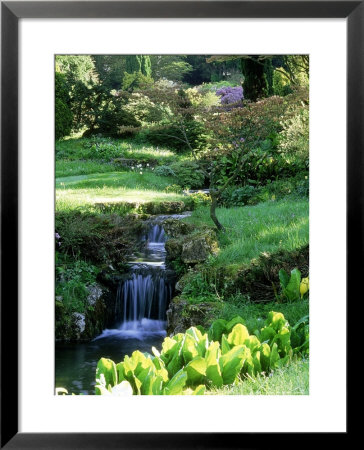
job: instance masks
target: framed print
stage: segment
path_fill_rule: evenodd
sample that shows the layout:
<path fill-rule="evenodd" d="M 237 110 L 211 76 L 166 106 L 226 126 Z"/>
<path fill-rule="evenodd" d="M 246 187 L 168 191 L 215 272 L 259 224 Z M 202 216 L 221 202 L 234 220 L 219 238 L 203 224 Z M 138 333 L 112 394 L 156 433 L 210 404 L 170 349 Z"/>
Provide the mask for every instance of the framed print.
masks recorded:
<path fill-rule="evenodd" d="M 10 2 L 1 3 L 1 105 L 1 445 L 5 448 L 105 448 L 143 448 L 236 448 L 253 446 L 259 432 L 265 440 L 283 432 L 302 433 L 302 440 L 319 431 L 347 435 L 346 308 L 363 264 L 355 256 L 362 250 L 363 156 L 363 2 L 338 1 L 206 1 Z M 330 362 L 342 354 L 333 378 Z M 340 321 L 340 338 L 328 338 Z"/>

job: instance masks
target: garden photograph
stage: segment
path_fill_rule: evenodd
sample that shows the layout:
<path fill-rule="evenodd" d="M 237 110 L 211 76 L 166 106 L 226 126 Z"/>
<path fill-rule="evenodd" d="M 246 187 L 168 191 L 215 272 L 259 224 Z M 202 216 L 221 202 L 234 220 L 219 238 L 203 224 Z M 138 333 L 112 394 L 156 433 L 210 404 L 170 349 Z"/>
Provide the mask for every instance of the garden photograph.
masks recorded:
<path fill-rule="evenodd" d="M 58 54 L 54 61 L 55 117 L 55 304 L 54 308 L 55 395 L 309 395 L 309 56 L 301 54 L 273 55 L 121 54 L 70 55 Z"/>

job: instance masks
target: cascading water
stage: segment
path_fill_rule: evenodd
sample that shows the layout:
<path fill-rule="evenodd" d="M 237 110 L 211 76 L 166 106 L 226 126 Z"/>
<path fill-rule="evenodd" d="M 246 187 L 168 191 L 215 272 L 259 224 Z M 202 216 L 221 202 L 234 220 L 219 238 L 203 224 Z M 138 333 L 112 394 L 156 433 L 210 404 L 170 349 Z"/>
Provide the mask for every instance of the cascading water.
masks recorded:
<path fill-rule="evenodd" d="M 173 292 L 171 281 L 167 274 L 165 263 L 166 252 L 165 247 L 166 236 L 161 222 L 157 221 L 149 224 L 147 232 L 142 238 L 145 243 L 143 252 L 129 261 L 130 271 L 128 278 L 120 283 L 117 290 L 115 309 L 115 320 L 118 325 L 118 329 L 106 330 L 96 339 L 117 334 L 121 337 L 143 338 L 147 335 L 154 334 L 166 335 L 166 311 Z"/>
<path fill-rule="evenodd" d="M 106 329 L 96 338 L 92 342 L 74 344 L 70 343 L 58 345 L 56 353 L 56 385 L 65 387 L 74 393 L 94 394 L 96 364 L 101 357 L 110 358 L 117 362 L 121 361 L 125 355 L 131 355 L 133 351 L 138 350 L 150 353 L 153 346 L 160 349 L 166 332 L 166 309 L 173 294 L 174 276 L 166 267 L 165 235 L 163 227 L 163 221 L 169 218 L 181 218 L 185 215 L 174 215 L 172 216 L 160 216 L 150 223 L 146 233 L 141 239 L 144 243 L 144 249 L 141 254 L 133 256 L 129 263 L 130 268 L 129 272 L 119 284 L 116 294 L 116 304 L 113 312 L 115 325 L 110 329 Z"/>

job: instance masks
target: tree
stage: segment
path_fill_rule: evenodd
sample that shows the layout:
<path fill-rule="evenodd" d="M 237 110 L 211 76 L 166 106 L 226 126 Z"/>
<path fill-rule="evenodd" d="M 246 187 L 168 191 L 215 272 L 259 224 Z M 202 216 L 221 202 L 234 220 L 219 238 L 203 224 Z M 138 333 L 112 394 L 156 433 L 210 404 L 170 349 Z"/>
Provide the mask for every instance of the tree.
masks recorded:
<path fill-rule="evenodd" d="M 70 134 L 72 127 L 72 121 L 73 117 L 72 112 L 70 106 L 71 101 L 68 89 L 67 81 L 65 75 L 57 72 L 55 74 L 55 137 L 57 140 L 61 138 Z"/>
<path fill-rule="evenodd" d="M 168 106 L 169 120 L 180 133 L 169 136 L 187 145 L 190 152 L 195 162 L 208 180 L 211 199 L 210 216 L 218 230 L 225 231 L 217 216 L 216 209 L 220 198 L 224 191 L 237 180 L 253 160 L 258 167 L 270 154 L 258 145 L 267 138 L 269 134 L 281 128 L 281 118 L 284 113 L 287 117 L 295 111 L 294 106 L 304 100 L 306 94 L 298 94 L 298 97 L 287 98 L 277 97 L 271 97 L 255 103 L 244 102 L 243 107 L 226 111 L 224 107 L 207 107 L 193 106 L 182 89 L 168 88 L 159 89 L 155 87 L 148 91 L 144 91 L 144 95 L 149 95 L 153 103 Z M 191 142 L 188 135 L 191 118 L 203 124 L 210 137 L 210 149 L 197 149 Z M 230 171 L 222 171 L 229 161 Z"/>
<path fill-rule="evenodd" d="M 149 78 L 153 77 L 152 76 L 152 70 L 150 56 L 148 55 L 142 55 L 141 68 L 141 70 L 142 74 Z"/>
<path fill-rule="evenodd" d="M 203 55 L 188 55 L 186 58 L 187 63 L 191 64 L 192 70 L 185 74 L 183 78 L 183 81 L 192 85 L 199 85 L 205 82 L 210 82 L 211 78 L 212 66 L 207 63 L 206 60 L 207 56 Z"/>
<path fill-rule="evenodd" d="M 186 60 L 186 56 L 180 55 L 151 55 L 152 75 L 155 80 L 165 79 L 173 81 L 181 81 L 185 75 L 193 70 L 192 66 Z"/>
<path fill-rule="evenodd" d="M 123 79 L 123 75 L 126 69 L 125 56 L 121 55 L 93 55 L 92 57 L 94 61 L 96 71 L 98 75 L 100 82 L 106 87 L 110 90 L 119 90 L 121 87 Z"/>

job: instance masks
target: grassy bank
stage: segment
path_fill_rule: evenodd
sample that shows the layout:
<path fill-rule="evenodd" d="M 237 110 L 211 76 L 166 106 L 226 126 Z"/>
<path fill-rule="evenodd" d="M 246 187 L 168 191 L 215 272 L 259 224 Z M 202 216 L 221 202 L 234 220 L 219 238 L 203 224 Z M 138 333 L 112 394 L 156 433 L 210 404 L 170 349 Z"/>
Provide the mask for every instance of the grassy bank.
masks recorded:
<path fill-rule="evenodd" d="M 136 202 L 143 203 L 149 201 L 159 202 L 164 201 L 174 201 L 183 200 L 184 196 L 166 191 L 167 186 L 173 185 L 173 178 L 158 176 L 151 172 L 144 171 L 141 175 L 139 172 L 115 172 L 65 177 L 56 179 L 56 210 L 62 210 L 73 209 L 81 207 L 86 208 L 91 207 L 98 202 Z"/>
<path fill-rule="evenodd" d="M 248 377 L 233 386 L 225 386 L 219 389 L 214 389 L 205 392 L 208 395 L 309 395 L 309 362 L 306 360 L 293 360 L 288 366 L 278 369 L 276 369 L 267 376 L 263 374 L 259 374 L 254 377 Z"/>
<path fill-rule="evenodd" d="M 212 263 L 217 266 L 238 266 L 249 262 L 263 252 L 272 253 L 282 249 L 288 251 L 299 248 L 308 243 L 309 235 L 308 200 L 287 199 L 270 201 L 253 206 L 217 209 L 217 216 L 226 229 L 226 233 L 220 233 L 219 240 L 221 251 Z M 201 207 L 193 212 L 192 216 L 184 220 L 199 226 L 207 225 L 213 226 L 209 213 L 209 207 Z"/>
<path fill-rule="evenodd" d="M 69 139 L 60 141 L 56 141 L 56 159 L 59 160 L 65 159 L 70 160 L 97 160 L 110 161 L 116 158 L 122 158 L 145 161 L 148 160 L 158 160 L 160 164 L 165 164 L 169 162 L 174 162 L 178 157 L 174 152 L 168 149 L 150 146 L 123 139 L 97 138 L 85 138 Z"/>

